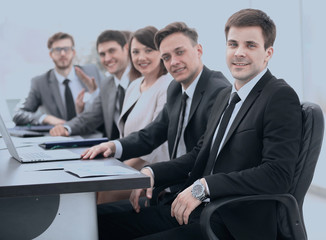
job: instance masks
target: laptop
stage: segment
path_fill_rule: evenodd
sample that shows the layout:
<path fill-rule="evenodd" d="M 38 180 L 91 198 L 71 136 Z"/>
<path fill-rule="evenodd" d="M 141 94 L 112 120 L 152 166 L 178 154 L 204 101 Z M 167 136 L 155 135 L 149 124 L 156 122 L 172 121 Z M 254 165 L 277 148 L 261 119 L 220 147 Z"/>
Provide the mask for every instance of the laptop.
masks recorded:
<path fill-rule="evenodd" d="M 44 150 L 37 146 L 33 146 L 25 147 L 17 149 L 14 144 L 8 131 L 0 114 L 0 132 L 5 143 L 11 156 L 17 160 L 23 163 L 37 162 L 52 161 L 69 160 L 73 160 L 80 159 L 80 155 L 71 151 L 63 149 L 53 150 Z"/>

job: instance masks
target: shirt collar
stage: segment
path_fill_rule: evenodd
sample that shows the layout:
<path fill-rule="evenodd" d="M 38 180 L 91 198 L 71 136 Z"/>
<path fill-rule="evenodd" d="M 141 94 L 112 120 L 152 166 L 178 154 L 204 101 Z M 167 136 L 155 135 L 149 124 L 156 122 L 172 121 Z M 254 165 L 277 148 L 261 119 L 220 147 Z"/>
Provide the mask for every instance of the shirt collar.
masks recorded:
<path fill-rule="evenodd" d="M 203 70 L 201 70 L 201 71 L 197 76 L 195 79 L 189 86 L 186 90 L 182 87 L 182 93 L 186 92 L 187 95 L 189 99 L 192 99 L 197 85 L 200 77 L 202 73 Z"/>
<path fill-rule="evenodd" d="M 129 77 L 130 65 L 128 65 L 125 70 L 120 80 L 114 75 L 111 75 L 114 77 L 114 81 L 117 88 L 120 85 L 126 90 L 129 85 L 130 81 Z"/>
<path fill-rule="evenodd" d="M 248 82 L 237 91 L 235 87 L 235 83 L 234 85 L 233 83 L 232 90 L 231 94 L 235 92 L 237 92 L 238 96 L 240 97 L 241 101 L 244 101 L 247 97 L 251 91 L 257 83 L 262 77 L 265 73 L 266 73 L 267 69 L 266 67 L 263 71 L 258 74 L 258 75 Z"/>
<path fill-rule="evenodd" d="M 62 75 L 58 73 L 56 69 L 54 69 L 54 73 L 59 83 L 63 84 L 63 83 L 65 79 L 69 79 L 70 81 L 74 81 L 74 78 L 75 80 L 77 76 L 76 75 L 74 66 L 73 66 L 67 77 L 65 77 Z"/>

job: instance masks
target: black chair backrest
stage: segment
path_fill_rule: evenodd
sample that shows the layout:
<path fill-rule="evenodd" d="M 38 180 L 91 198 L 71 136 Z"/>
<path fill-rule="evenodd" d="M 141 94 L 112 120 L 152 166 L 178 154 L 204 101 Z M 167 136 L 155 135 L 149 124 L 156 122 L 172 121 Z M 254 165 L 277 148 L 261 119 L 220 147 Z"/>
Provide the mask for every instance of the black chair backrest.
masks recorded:
<path fill-rule="evenodd" d="M 301 103 L 303 120 L 302 129 L 302 135 L 301 148 L 296 168 L 292 186 L 289 192 L 291 194 L 296 198 L 300 212 L 301 216 L 302 224 L 303 222 L 302 207 L 304 199 L 312 180 L 314 173 L 316 165 L 320 152 L 323 140 L 324 132 L 324 120 L 323 113 L 320 107 L 316 104 L 308 102 Z M 289 230 L 287 225 L 285 209 L 280 206 L 279 217 L 279 228 L 282 233 L 280 234 L 284 236 L 288 235 Z"/>

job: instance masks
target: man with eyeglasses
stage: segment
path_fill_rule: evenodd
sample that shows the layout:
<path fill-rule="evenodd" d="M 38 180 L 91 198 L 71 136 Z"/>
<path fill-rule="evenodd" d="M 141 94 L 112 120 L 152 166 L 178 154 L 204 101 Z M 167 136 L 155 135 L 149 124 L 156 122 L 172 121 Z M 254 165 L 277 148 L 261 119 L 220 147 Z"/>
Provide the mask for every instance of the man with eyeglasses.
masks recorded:
<path fill-rule="evenodd" d="M 119 137 L 119 132 L 117 124 L 123 104 L 124 94 L 127 88 L 132 80 L 129 74 L 130 68 L 130 63 L 128 53 L 128 49 L 127 32 L 124 32 L 116 30 L 105 30 L 98 36 L 96 44 L 97 51 L 102 65 L 109 74 L 106 78 L 101 81 L 99 88 L 99 94 L 93 99 L 91 107 L 90 107 L 81 114 L 74 118 L 64 124 L 59 124 L 50 130 L 50 134 L 53 136 L 59 136 L 82 135 L 90 134 L 100 126 L 104 126 L 103 135 L 111 139 L 115 139 Z"/>
<path fill-rule="evenodd" d="M 30 91 L 22 107 L 16 113 L 12 120 L 18 125 L 33 124 L 31 125 L 48 124 L 53 125 L 62 124 L 74 117 L 88 107 L 89 103 L 98 93 L 97 86 L 103 77 L 98 68 L 94 65 L 74 66 L 73 61 L 76 54 L 74 47 L 74 40 L 72 36 L 66 33 L 58 32 L 49 38 L 48 42 L 49 54 L 55 65 L 54 69 L 51 69 L 45 73 L 32 79 Z"/>

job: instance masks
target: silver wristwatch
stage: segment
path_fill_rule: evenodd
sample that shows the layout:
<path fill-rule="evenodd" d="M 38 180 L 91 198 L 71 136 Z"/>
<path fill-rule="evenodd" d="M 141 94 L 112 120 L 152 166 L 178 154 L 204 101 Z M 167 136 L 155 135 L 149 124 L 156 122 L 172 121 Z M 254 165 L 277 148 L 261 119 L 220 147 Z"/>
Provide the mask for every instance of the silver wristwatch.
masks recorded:
<path fill-rule="evenodd" d="M 207 197 L 205 193 L 205 189 L 204 185 L 199 181 L 201 180 L 196 180 L 193 185 L 191 192 L 192 192 L 192 196 L 197 199 L 201 201 L 205 201 L 203 200 L 207 199 Z"/>

